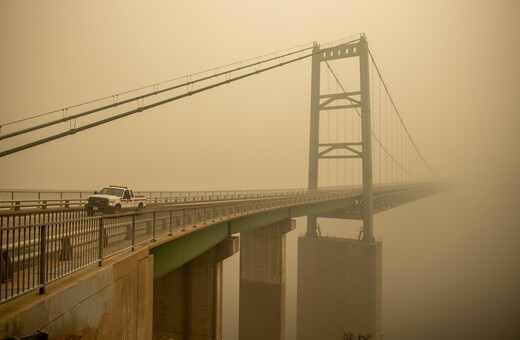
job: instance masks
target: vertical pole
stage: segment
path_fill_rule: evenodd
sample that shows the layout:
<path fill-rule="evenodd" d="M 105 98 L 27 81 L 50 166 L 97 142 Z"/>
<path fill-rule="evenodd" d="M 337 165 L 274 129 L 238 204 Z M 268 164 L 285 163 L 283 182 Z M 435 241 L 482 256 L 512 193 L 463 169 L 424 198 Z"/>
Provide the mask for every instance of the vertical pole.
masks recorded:
<path fill-rule="evenodd" d="M 135 247 L 135 235 L 136 219 L 136 215 L 134 214 L 133 213 L 132 217 L 131 234 L 132 232 L 131 239 L 132 251 L 134 251 Z"/>
<path fill-rule="evenodd" d="M 102 266 L 103 253 L 104 237 L 104 232 L 103 219 L 101 216 L 99 219 L 99 228 L 98 237 L 99 241 L 98 246 L 98 262 L 99 266 Z"/>
<path fill-rule="evenodd" d="M 360 76 L 361 102 L 362 140 L 362 158 L 363 180 L 363 241 L 370 242 L 374 242 L 373 231 L 373 205 L 372 174 L 372 159 L 371 136 L 371 123 L 370 94 L 369 67 L 368 44 L 364 35 L 360 39 L 359 48 Z"/>
<path fill-rule="evenodd" d="M 173 220 L 173 212 L 171 209 L 169 212 L 170 219 L 169 228 L 169 232 L 168 236 L 172 236 Z"/>
<path fill-rule="evenodd" d="M 155 242 L 156 240 L 156 212 L 154 209 L 153 214 L 152 231 L 152 238 L 151 242 Z"/>
<path fill-rule="evenodd" d="M 40 228 L 40 247 L 39 252 L 40 250 L 39 265 L 39 286 L 40 284 L 39 293 L 40 295 L 45 293 L 46 273 L 47 251 L 46 246 L 47 248 L 46 237 L 46 226 L 42 225 Z"/>
<path fill-rule="evenodd" d="M 319 141 L 319 123 L 320 117 L 319 113 L 320 95 L 320 77 L 321 57 L 318 43 L 314 43 L 312 59 L 311 92 L 310 125 L 309 163 L 309 167 L 308 190 L 311 191 L 317 190 L 318 186 L 318 163 Z M 307 218 L 307 237 L 317 237 L 316 225 L 317 225 L 317 215 L 309 215 Z"/>

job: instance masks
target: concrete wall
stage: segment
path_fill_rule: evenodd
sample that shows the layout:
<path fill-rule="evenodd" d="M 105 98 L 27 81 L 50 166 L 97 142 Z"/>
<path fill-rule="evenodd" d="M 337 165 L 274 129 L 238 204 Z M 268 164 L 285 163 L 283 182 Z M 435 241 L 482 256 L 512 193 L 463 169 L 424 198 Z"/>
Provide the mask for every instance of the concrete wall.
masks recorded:
<path fill-rule="evenodd" d="M 297 340 L 334 339 L 342 339 L 343 332 L 352 332 L 356 334 L 372 334 L 372 339 L 380 339 L 381 332 L 382 284 L 382 246 L 381 242 L 368 243 L 356 240 L 319 237 L 312 238 L 306 237 L 300 237 L 298 243 L 298 281 L 297 304 Z"/>
<path fill-rule="evenodd" d="M 90 270 L 82 270 L 48 285 L 45 294 L 40 295 L 35 291 L 0 305 L 0 339 L 10 336 L 23 337 L 40 330 L 48 333 L 51 340 L 63 339 L 70 334 L 79 334 L 89 340 L 119 339 L 144 340 L 152 338 L 153 284 L 153 256 L 148 254 L 148 248 L 134 252 L 125 252 L 105 260 L 102 267 L 93 264 Z"/>
<path fill-rule="evenodd" d="M 237 252 L 239 248 L 239 242 L 238 237 L 229 237 L 185 264 L 154 281 L 153 319 L 153 338 L 157 340 L 163 339 L 188 340 L 222 340 L 222 305 L 223 283 L 223 260 Z"/>
<path fill-rule="evenodd" d="M 240 236 L 240 283 L 239 340 L 281 340 L 285 339 L 285 305 L 286 243 L 285 234 L 295 228 L 295 220 L 287 219 L 282 221 L 252 230 L 242 232 Z"/>

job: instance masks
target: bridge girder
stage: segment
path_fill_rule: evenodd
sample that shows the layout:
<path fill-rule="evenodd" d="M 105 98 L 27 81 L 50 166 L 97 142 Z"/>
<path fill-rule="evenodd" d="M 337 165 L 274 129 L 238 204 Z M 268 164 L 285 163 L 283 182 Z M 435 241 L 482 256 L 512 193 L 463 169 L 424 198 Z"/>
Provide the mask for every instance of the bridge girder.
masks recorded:
<path fill-rule="evenodd" d="M 313 203 L 283 208 L 265 212 L 260 212 L 245 216 L 238 216 L 227 221 L 218 222 L 194 228 L 172 239 L 167 239 L 162 242 L 157 242 L 151 245 L 150 251 L 154 256 L 154 280 L 181 266 L 207 250 L 213 247 L 232 235 L 245 231 L 258 228 L 290 218 L 302 217 L 312 214 L 318 215 L 326 212 L 340 209 L 355 204 L 355 197 L 329 201 Z"/>

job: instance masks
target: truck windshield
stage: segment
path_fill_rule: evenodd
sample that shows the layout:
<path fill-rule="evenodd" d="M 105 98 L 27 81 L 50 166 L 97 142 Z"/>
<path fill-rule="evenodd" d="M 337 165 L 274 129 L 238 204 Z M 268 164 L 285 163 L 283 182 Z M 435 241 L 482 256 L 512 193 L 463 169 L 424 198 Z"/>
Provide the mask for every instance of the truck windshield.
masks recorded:
<path fill-rule="evenodd" d="M 123 189 L 122 189 L 106 187 L 99 191 L 99 194 L 115 196 L 121 197 L 123 192 Z"/>

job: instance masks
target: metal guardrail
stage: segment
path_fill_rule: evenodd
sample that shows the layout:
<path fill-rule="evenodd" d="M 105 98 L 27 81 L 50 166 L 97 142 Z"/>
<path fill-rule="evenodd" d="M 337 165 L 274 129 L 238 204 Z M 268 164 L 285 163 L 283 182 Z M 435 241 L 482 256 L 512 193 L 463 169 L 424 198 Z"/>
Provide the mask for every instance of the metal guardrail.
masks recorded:
<path fill-rule="evenodd" d="M 11 190 L 0 190 L 0 211 L 7 210 L 19 211 L 25 208 L 45 209 L 54 207 L 57 208 L 67 208 L 80 207 L 86 204 L 88 196 L 93 194 L 93 192 L 85 191 L 59 191 Z M 307 192 L 307 188 L 298 188 L 294 189 L 254 190 L 214 191 L 179 191 L 173 192 L 151 191 L 137 193 L 147 198 L 148 203 L 159 204 L 200 201 L 225 200 L 254 198 L 299 195 Z M 325 188 L 320 190 L 342 190 L 356 188 L 359 186 L 353 186 L 349 187 Z"/>
<path fill-rule="evenodd" d="M 187 199 L 182 198 L 177 202 L 187 202 L 183 204 L 158 206 L 156 210 L 127 213 L 116 215 L 102 215 L 87 217 L 83 209 L 71 209 L 39 211 L 0 216 L 0 304 L 26 292 L 38 289 L 43 293 L 47 284 L 94 263 L 101 264 L 104 259 L 125 250 L 133 250 L 136 245 L 151 241 L 161 236 L 179 234 L 190 228 L 202 226 L 235 218 L 239 216 L 305 204 L 333 200 L 360 195 L 362 189 L 358 186 L 329 188 L 312 191 L 285 190 L 268 192 L 258 191 L 250 192 L 244 191 L 232 194 L 220 192 L 212 195 L 189 195 Z M 375 207 L 384 210 L 388 205 L 399 204 L 423 196 L 421 188 L 428 189 L 428 185 L 401 184 L 376 187 Z M 163 197 L 161 202 L 168 202 L 170 197 Z M 397 202 L 388 201 L 387 197 Z"/>
<path fill-rule="evenodd" d="M 359 188 L 355 189 L 335 188 L 336 189 L 297 192 L 293 191 L 272 192 L 270 197 L 261 197 L 253 198 L 245 192 L 241 192 L 243 198 L 226 201 L 223 197 L 231 197 L 220 194 L 212 197 L 219 197 L 219 201 L 174 207 L 169 207 L 152 211 L 146 211 L 114 215 L 86 217 L 78 212 L 74 215 L 71 211 L 68 220 L 58 216 L 53 219 L 47 216 L 38 220 L 21 216 L 0 219 L 0 303 L 4 302 L 31 290 L 39 289 L 42 294 L 47 284 L 96 262 L 101 264 L 104 259 L 125 250 L 133 250 L 136 245 L 149 241 L 154 241 L 157 237 L 179 233 L 187 229 L 262 211 L 343 198 L 358 192 Z"/>
<path fill-rule="evenodd" d="M 39 200 L 0 200 L 0 209 L 7 209 L 17 211 L 19 211 L 24 208 L 38 208 L 45 209 L 55 207 L 65 208 L 82 206 L 88 201 L 85 199 L 55 199 L 51 200 L 45 199 L 41 199 Z"/>
<path fill-rule="evenodd" d="M 93 193 L 93 191 L 87 190 L 41 190 L 5 189 L 0 189 L 0 200 L 6 201 L 25 200 L 44 200 L 42 199 L 52 200 L 61 199 L 59 200 L 68 199 L 84 199 Z"/>

